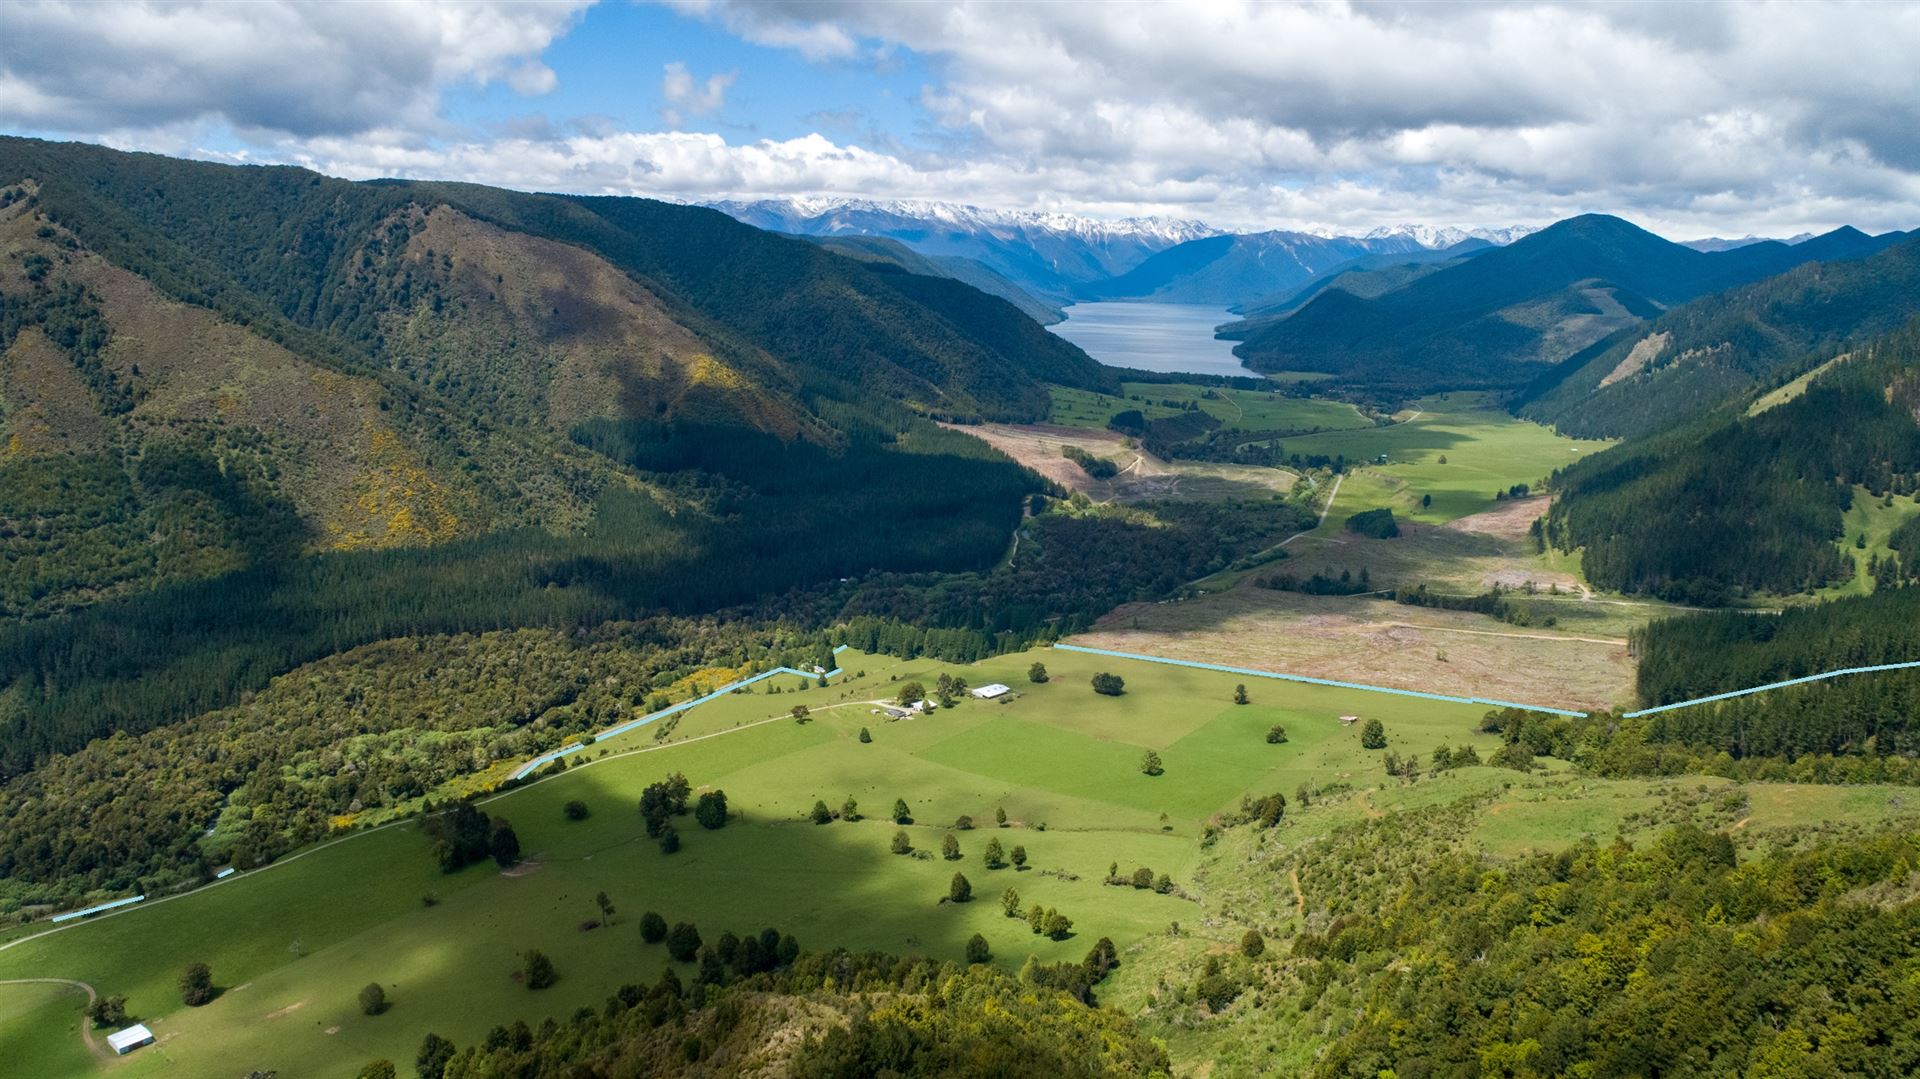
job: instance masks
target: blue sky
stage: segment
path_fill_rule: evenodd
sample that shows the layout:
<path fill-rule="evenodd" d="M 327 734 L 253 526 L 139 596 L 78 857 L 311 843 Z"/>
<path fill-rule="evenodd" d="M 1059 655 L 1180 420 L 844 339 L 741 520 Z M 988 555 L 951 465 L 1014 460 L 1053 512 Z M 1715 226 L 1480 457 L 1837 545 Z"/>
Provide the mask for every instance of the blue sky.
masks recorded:
<path fill-rule="evenodd" d="M 1319 3 L 877 3 L 864 0 L 557 0 L 372 0 L 351 4 L 193 0 L 23 0 L 0 5 L 0 130 L 216 159 L 294 163 L 353 178 L 392 175 L 694 200 L 788 196 L 931 199 L 1094 216 L 1168 215 L 1237 228 L 1291 227 L 1359 231 L 1384 224 L 1537 225 L 1580 212 L 1615 212 L 1673 236 L 1790 234 L 1850 223 L 1875 231 L 1920 225 L 1920 4 Z"/>

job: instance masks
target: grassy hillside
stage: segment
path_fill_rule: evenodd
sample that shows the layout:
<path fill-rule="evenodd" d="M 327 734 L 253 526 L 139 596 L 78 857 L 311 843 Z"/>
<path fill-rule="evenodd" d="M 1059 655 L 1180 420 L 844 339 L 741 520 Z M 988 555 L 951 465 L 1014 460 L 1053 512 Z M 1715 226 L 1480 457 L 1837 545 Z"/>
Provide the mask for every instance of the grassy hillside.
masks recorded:
<path fill-rule="evenodd" d="M 595 746 L 563 773 L 481 804 L 516 829 L 525 860 L 504 873 L 490 863 L 443 874 L 412 823 L 361 833 L 199 891 L 0 947 L 0 977 L 61 975 L 119 995 L 162 1039 L 114 1069 L 137 1075 L 240 1073 L 251 1068 L 347 1073 L 375 1057 L 408 1062 L 429 1031 L 468 1049 L 511 1050 L 513 1021 L 581 1030 L 580 1008 L 613 1019 L 607 996 L 675 970 L 677 1008 L 694 1013 L 724 997 L 707 961 L 680 964 L 639 934 L 643 912 L 695 924 L 711 952 L 723 931 L 791 933 L 805 952 L 874 949 L 957 964 L 976 933 L 1001 971 L 1021 969 L 1028 999 L 1047 1000 L 1038 964 L 1078 963 L 1100 937 L 1110 939 L 1119 965 L 1094 988 L 1120 1046 L 1133 1022 L 1163 1040 L 1177 1066 L 1234 1075 L 1316 1070 L 1335 1075 L 1382 1052 L 1376 1026 L 1327 1021 L 1357 998 L 1387 1001 L 1404 956 L 1485 952 L 1519 993 L 1544 993 L 1521 950 L 1571 964 L 1577 929 L 1610 940 L 1657 912 L 1670 935 L 1711 937 L 1728 956 L 1797 911 L 1826 918 L 1844 890 L 1874 888 L 1888 917 L 1914 909 L 1901 883 L 1913 859 L 1890 837 L 1912 822 L 1893 789 L 1628 779 L 1489 765 L 1523 731 L 1484 721 L 1480 709 L 1052 651 L 958 666 L 842 652 L 848 673 L 833 685 L 731 695 L 686 714 L 671 730 L 642 729 Z M 76 1052 L 73 1007 L 0 987 L 0 1051 L 50 1061 L 48 1076 L 95 1075 L 103 1066 Z M 681 849 L 664 853 L 632 810 L 644 786 L 677 769 L 699 790 L 724 790 L 735 816 L 715 831 L 678 816 Z M 1015 686 L 1016 697 L 890 722 L 875 702 L 944 673 Z M 790 1046 L 843 1012 L 833 1001 L 794 999 L 771 1029 L 758 1009 L 798 986 L 746 980 L 735 1018 Z M 1644 1006 L 1630 986 L 1705 974 L 1655 963 L 1630 983 L 1631 961 L 1595 986 L 1591 1006 L 1622 1013 Z M 1501 1040 L 1504 1020 L 1481 1014 L 1422 1040 L 1422 1052 L 1451 1059 L 1463 1043 Z M 1004 889 L 1074 919 L 1067 940 L 1040 937 L 1001 909 Z M 181 1005 L 175 979 L 192 961 L 209 963 L 219 995 L 201 1008 Z M 1851 933 L 1894 965 L 1911 951 L 1881 921 L 1853 919 Z M 530 947 L 552 958 L 559 980 L 535 992 L 514 977 Z M 1796 966 L 1781 999 L 1848 990 L 1817 970 Z M 963 993 L 956 968 L 907 986 L 863 976 L 864 986 Z M 695 1019 L 715 1066 L 749 1050 Z M 1382 720 L 1386 747 L 1368 750 L 1340 714 Z M 1266 826 L 1239 798 L 1284 792 L 1286 805 Z M 1025 868 L 984 864 L 988 842 L 1025 849 Z M 1570 1037 L 1553 1043 L 1564 1059 L 1622 1050 Z M 384 987 L 391 1007 L 367 1016 L 355 996 L 370 981 Z M 1096 695 L 1088 680 L 1102 670 L 1124 676 L 1125 696 Z M 1402 973 L 1446 986 L 1451 966 L 1421 963 Z M 838 815 L 850 796 L 861 819 L 810 820 L 816 800 Z M 957 871 L 971 882 L 971 902 L 942 902 Z M 1601 881 L 1616 885 L 1626 907 L 1590 901 Z M 1740 1022 L 1743 1010 L 1713 1007 L 1701 1022 Z M 562 1038 L 546 1050 L 562 1062 L 584 1048 Z M 890 853 L 896 831 L 927 856 Z M 1163 775 L 1139 772 L 1146 750 L 1160 754 Z M 1814 879 L 1810 892 L 1751 884 Z M 906 801 L 912 824 L 890 821 L 894 799 Z M 1026 680 L 1033 661 L 1047 665 L 1048 683 Z M 585 1042 L 592 1053 L 640 1033 Z M 1130 883 L 1139 867 L 1168 889 Z M 602 891 L 616 909 L 609 923 L 594 901 Z M 1235 682 L 1249 682 L 1249 703 L 1233 703 Z M 1431 1006 L 1404 1013 L 1425 1024 Z"/>

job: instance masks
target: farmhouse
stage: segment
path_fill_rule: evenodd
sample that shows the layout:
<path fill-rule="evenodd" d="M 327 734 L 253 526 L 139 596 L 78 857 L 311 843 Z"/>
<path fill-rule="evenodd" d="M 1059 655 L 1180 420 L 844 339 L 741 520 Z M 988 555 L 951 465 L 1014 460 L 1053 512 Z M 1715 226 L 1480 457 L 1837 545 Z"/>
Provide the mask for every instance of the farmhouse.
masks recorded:
<path fill-rule="evenodd" d="M 124 1055 L 134 1049 L 153 1043 L 155 1039 L 151 1031 L 143 1024 L 137 1024 L 108 1035 L 108 1043 L 116 1055 Z"/>
<path fill-rule="evenodd" d="M 1007 685 L 996 683 L 981 686 L 970 691 L 970 695 L 978 699 L 994 699 L 1008 694 L 1011 689 Z"/>

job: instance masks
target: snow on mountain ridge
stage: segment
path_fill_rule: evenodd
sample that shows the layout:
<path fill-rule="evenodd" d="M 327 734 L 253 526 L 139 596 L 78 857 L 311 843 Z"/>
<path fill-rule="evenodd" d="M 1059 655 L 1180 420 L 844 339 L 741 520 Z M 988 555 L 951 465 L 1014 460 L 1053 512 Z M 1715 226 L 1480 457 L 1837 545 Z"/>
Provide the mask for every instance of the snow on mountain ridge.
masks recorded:
<path fill-rule="evenodd" d="M 1161 240 L 1169 244 L 1219 234 L 1221 230 L 1195 220 L 1155 217 L 1134 217 L 1106 220 L 1058 211 L 998 210 L 960 203 L 925 200 L 882 200 L 821 196 L 798 196 L 776 199 L 714 202 L 708 205 L 725 211 L 748 210 L 802 220 L 851 214 L 869 214 L 934 222 L 962 230 L 990 232 L 1000 229 L 1038 229 L 1096 240 L 1120 236 L 1137 236 Z"/>

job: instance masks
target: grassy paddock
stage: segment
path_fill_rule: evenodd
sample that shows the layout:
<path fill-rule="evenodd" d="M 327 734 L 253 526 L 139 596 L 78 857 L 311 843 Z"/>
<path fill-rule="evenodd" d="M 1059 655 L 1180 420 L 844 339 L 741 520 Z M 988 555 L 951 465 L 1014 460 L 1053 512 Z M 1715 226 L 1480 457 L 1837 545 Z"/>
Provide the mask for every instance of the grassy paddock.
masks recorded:
<path fill-rule="evenodd" d="M 1138 408 L 1149 420 L 1179 414 L 1188 401 L 1222 421 L 1226 429 L 1256 431 L 1281 430 L 1342 430 L 1372 426 L 1372 421 L 1346 402 L 1290 397 L 1274 391 L 1255 391 L 1184 384 L 1123 383 L 1120 396 L 1052 386 L 1053 406 L 1050 422 L 1066 426 L 1103 428 L 1116 412 Z"/>
<path fill-rule="evenodd" d="M 1350 513 L 1380 506 L 1392 507 L 1396 515 L 1435 525 L 1493 508 L 1496 493 L 1521 483 L 1537 485 L 1555 469 L 1608 446 L 1610 442 L 1566 439 L 1544 426 L 1517 419 L 1494 407 L 1481 395 L 1462 392 L 1438 395 L 1415 402 L 1408 420 L 1388 426 L 1294 437 L 1283 442 L 1287 453 L 1344 455 L 1349 462 L 1371 462 L 1385 453 L 1386 465 L 1363 464 L 1344 479 L 1335 510 L 1330 514 L 1324 530 L 1337 531 Z M 1420 506 L 1423 495 L 1431 495 L 1431 506 Z"/>
<path fill-rule="evenodd" d="M 844 653 L 845 667 L 868 673 L 822 690 L 732 695 L 686 714 L 663 746 L 645 728 L 589 749 L 591 763 L 489 802 L 487 811 L 512 820 L 531 864 L 513 876 L 480 865 L 448 877 L 432 864 L 425 837 L 408 824 L 357 836 L 173 900 L 0 949 L 0 978 L 48 975 L 84 979 L 106 993 L 122 993 L 162 1039 L 136 1065 L 162 1074 L 214 1075 L 277 1067 L 284 1074 L 342 1074 L 379 1055 L 407 1062 L 428 1030 L 467 1044 L 498 1022 L 566 1015 L 626 982 L 657 978 L 665 953 L 638 940 L 638 915 L 648 909 L 699 924 L 706 935 L 776 926 L 815 948 L 837 945 L 957 957 L 973 932 L 987 936 L 999 962 L 1076 959 L 1102 934 L 1125 946 L 1200 916 L 1193 901 L 1102 884 L 1108 865 L 1145 866 L 1190 885 L 1203 820 L 1247 794 L 1292 788 L 1306 778 L 1366 771 L 1371 757 L 1334 717 L 1349 710 L 1382 717 L 1396 736 L 1420 743 L 1468 739 L 1479 709 L 1256 681 L 1250 706 L 1232 705 L 1233 676 L 1044 650 L 965 667 Z M 643 786 L 673 769 L 726 792 L 741 817 L 717 833 L 680 819 L 684 850 L 668 857 L 646 838 L 634 807 Z M 909 678 L 931 684 L 942 670 L 1014 686 L 1020 695 L 1007 704 L 972 701 L 934 715 L 890 723 L 864 701 L 891 695 Z M 1074 939 L 1049 942 L 999 914 L 998 894 L 1007 886 L 1076 920 Z M 53 1050 L 75 1033 L 50 1033 L 57 1009 L 0 1027 L 0 1055 Z M 894 798 L 910 802 L 914 846 L 937 852 L 943 835 L 957 834 L 964 856 L 958 863 L 889 854 Z M 205 1008 L 182 1008 L 173 982 L 191 961 L 208 961 L 223 992 Z M 562 978 L 552 989 L 531 994 L 509 978 L 527 947 L 552 955 Z M 980 853 L 991 836 L 1029 851 L 1028 870 L 986 870 Z M 851 794 L 868 819 L 817 826 L 802 819 L 817 798 L 836 808 Z M 354 995 L 372 980 L 385 985 L 394 1007 L 378 1018 L 360 1015 Z M 939 903 L 956 868 L 971 879 L 978 900 L 962 907 Z M 1098 669 L 1122 674 L 1130 690 L 1119 699 L 1093 694 L 1088 680 Z M 604 889 L 621 911 L 611 927 L 582 931 Z M 1141 775 L 1140 756 L 1151 747 L 1164 758 L 1164 776 Z M 1027 682 L 1026 667 L 1038 658 L 1055 673 L 1045 686 Z M 592 807 L 587 821 L 567 822 L 560 808 L 574 798 Z M 88 1074 L 92 1066 L 80 1055 L 41 1074 Z M 1267 746 L 1263 732 L 1277 721 L 1290 729 L 1287 745 Z M 781 718 L 794 703 L 809 704 L 810 723 Z M 1013 826 L 993 829 L 995 807 L 1005 807 Z M 960 814 L 974 817 L 975 831 L 951 832 Z"/>

